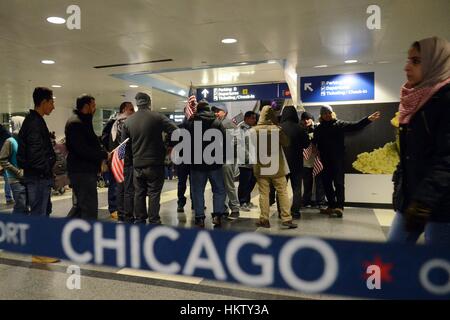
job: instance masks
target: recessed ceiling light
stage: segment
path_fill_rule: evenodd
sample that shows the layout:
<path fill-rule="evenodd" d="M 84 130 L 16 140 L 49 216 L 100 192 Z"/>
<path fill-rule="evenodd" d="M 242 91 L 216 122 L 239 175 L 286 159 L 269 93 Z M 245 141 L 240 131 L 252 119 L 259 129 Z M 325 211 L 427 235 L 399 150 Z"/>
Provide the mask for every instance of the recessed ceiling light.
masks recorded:
<path fill-rule="evenodd" d="M 327 65 L 316 65 L 318 66 L 314 66 L 314 68 L 326 68 L 329 66 Z"/>
<path fill-rule="evenodd" d="M 160 109 L 162 110 L 166 110 L 168 109 L 164 107 L 162 108 Z"/>
<path fill-rule="evenodd" d="M 392 62 L 389 61 L 379 61 L 378 64 L 388 64 Z"/>
<path fill-rule="evenodd" d="M 237 40 L 232 38 L 226 38 L 228 39 L 224 39 L 223 38 L 222 43 L 227 44 L 232 44 L 237 43 Z"/>
<path fill-rule="evenodd" d="M 139 86 L 137 85 L 131 85 L 128 87 L 133 88 L 139 88 Z"/>
<path fill-rule="evenodd" d="M 241 62 L 243 63 L 238 63 L 238 65 L 246 65 L 249 63 L 245 62 Z"/>
<path fill-rule="evenodd" d="M 346 60 L 345 63 L 347 64 L 351 64 L 358 63 L 358 60 Z"/>
<path fill-rule="evenodd" d="M 52 85 L 53 88 L 62 88 L 62 86 L 60 85 Z"/>
<path fill-rule="evenodd" d="M 49 23 L 56 24 L 65 24 L 66 22 L 67 21 L 63 18 L 59 17 L 48 17 L 47 20 Z"/>
<path fill-rule="evenodd" d="M 41 63 L 44 64 L 49 64 L 47 65 L 55 64 L 55 61 L 51 60 L 42 60 Z"/>
<path fill-rule="evenodd" d="M 278 62 L 275 60 L 270 60 L 266 62 L 269 64 L 275 64 Z"/>

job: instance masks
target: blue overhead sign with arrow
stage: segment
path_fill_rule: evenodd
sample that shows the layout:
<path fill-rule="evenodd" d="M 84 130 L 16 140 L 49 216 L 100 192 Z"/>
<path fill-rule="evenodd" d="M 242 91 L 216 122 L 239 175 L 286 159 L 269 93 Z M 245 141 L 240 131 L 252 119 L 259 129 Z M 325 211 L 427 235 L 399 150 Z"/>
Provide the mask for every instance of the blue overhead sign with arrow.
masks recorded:
<path fill-rule="evenodd" d="M 316 103 L 323 102 L 346 101 L 374 100 L 375 96 L 375 73 L 370 73 L 346 74 L 305 77 L 300 77 L 300 84 L 301 100 L 305 103 Z"/>
<path fill-rule="evenodd" d="M 291 99 L 291 94 L 287 83 L 275 83 L 271 84 L 250 85 L 240 86 L 219 87 L 197 88 L 197 100 L 205 99 L 210 102 L 227 102 L 238 101 L 261 100 L 284 99 Z"/>

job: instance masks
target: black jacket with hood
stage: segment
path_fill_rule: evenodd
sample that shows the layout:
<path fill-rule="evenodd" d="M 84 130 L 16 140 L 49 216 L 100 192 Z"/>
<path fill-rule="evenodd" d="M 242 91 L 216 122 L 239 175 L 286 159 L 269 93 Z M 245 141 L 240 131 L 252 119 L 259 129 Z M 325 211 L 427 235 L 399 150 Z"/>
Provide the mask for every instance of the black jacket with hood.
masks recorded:
<path fill-rule="evenodd" d="M 290 142 L 289 146 L 283 148 L 291 173 L 297 173 L 302 171 L 303 165 L 303 150 L 309 146 L 309 138 L 304 128 L 301 127 L 297 111 L 294 106 L 288 106 L 283 109 L 281 117 L 281 123 L 280 125 L 287 136 Z"/>
<path fill-rule="evenodd" d="M 450 223 L 450 84 L 440 89 L 411 119 L 408 125 L 400 125 L 400 162 L 393 178 L 394 184 L 394 193 L 393 200 L 395 209 L 403 213 L 415 201 L 431 211 L 430 221 Z"/>
<path fill-rule="evenodd" d="M 18 164 L 20 168 L 24 169 L 24 178 L 30 178 L 50 179 L 54 176 L 52 170 L 56 160 L 56 156 L 52 144 L 49 131 L 44 119 L 36 110 L 30 110 L 30 112 L 26 117 L 18 136 L 19 140 L 19 145 L 17 157 Z"/>
<path fill-rule="evenodd" d="M 101 145 L 100 140 L 94 132 L 92 120 L 94 116 L 83 114 L 76 109 L 73 116 L 67 121 L 65 129 L 66 140 L 66 144 L 68 152 L 67 161 L 67 168 L 69 173 L 89 173 L 96 174 L 100 171 L 101 161 L 107 159 L 108 155 Z"/>
<path fill-rule="evenodd" d="M 197 108 L 197 112 L 194 117 L 186 123 L 186 129 L 190 132 L 191 138 L 191 169 L 196 170 L 203 171 L 216 170 L 221 168 L 225 159 L 225 129 L 221 121 L 215 117 L 215 113 L 210 110 L 210 106 L 200 102 Z M 222 143 L 220 147 L 222 151 L 221 163 L 206 164 L 203 154 L 208 145 L 214 142 L 207 141 L 203 141 L 203 136 L 208 129 L 216 129 L 220 131 L 222 135 Z M 195 145 L 201 144 L 202 155 L 201 156 L 201 162 L 195 163 Z M 201 131 L 201 136 L 194 136 L 194 129 L 195 123 L 200 123 L 202 128 Z"/>

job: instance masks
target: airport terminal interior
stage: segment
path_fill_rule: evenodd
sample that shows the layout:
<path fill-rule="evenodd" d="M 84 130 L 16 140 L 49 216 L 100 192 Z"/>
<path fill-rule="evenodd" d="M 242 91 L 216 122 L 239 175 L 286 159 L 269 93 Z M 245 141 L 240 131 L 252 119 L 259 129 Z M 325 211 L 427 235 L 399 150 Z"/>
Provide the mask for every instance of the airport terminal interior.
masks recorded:
<path fill-rule="evenodd" d="M 218 233 L 230 231 L 240 233 L 247 232 L 272 236 L 303 237 L 377 243 L 386 243 L 395 215 L 392 203 L 392 174 L 399 160 L 391 153 L 396 144 L 395 118 L 399 107 L 400 89 L 406 81 L 405 68 L 410 47 L 416 41 L 435 36 L 450 41 L 450 0 L 317 0 L 313 1 L 293 0 L 267 1 L 251 0 L 152 0 L 40 1 L 2 0 L 0 4 L 0 121 L 11 132 L 11 118 L 25 115 L 33 108 L 33 89 L 45 86 L 53 91 L 55 110 L 43 119 L 58 142 L 65 137 L 66 122 L 72 115 L 79 96 L 88 94 L 95 98 L 96 106 L 93 122 L 95 133 L 100 137 L 105 126 L 117 113 L 121 104 L 129 100 L 138 111 L 135 96 L 140 92 L 151 96 L 151 109 L 165 116 L 178 126 L 182 123 L 190 95 L 228 112 L 227 118 L 238 126 L 244 122 L 244 115 L 251 110 L 257 113 L 267 104 L 280 111 L 287 106 L 295 106 L 299 117 L 306 112 L 318 120 L 325 105 L 333 108 L 340 120 L 357 121 L 379 111 L 382 117 L 360 132 L 346 137 L 345 181 L 345 208 L 343 218 L 322 213 L 327 204 L 316 199 L 317 189 L 313 193 L 314 203 L 303 203 L 297 228 L 285 228 L 278 214 L 276 203 L 271 205 L 269 216 L 270 228 L 259 227 L 260 215 L 258 186 L 249 192 L 252 205 L 240 210 L 238 218 L 224 218 L 219 229 L 213 223 L 213 190 L 209 182 L 205 190 L 205 230 Z M 350 294 L 310 293 L 294 290 L 252 286 L 207 278 L 165 274 L 151 271 L 89 264 L 81 265 L 81 288 L 73 291 L 67 288 L 68 268 L 74 263 L 65 259 L 53 264 L 32 263 L 32 256 L 4 250 L 0 247 L 0 299 L 93 300 L 348 300 L 359 298 Z M 178 175 L 175 166 L 166 163 L 167 169 L 160 202 L 160 217 L 162 226 L 198 230 L 188 182 L 184 213 L 178 212 Z M 51 191 L 52 218 L 66 218 L 72 207 L 73 191 L 69 184 L 63 183 Z M 98 175 L 98 221 L 115 224 L 119 223 L 109 210 L 107 178 Z M 7 199 L 4 179 L 0 177 L 0 212 L 11 216 L 15 202 Z M 332 87 L 347 77 L 351 77 L 348 88 Z M 295 197 L 288 182 L 289 202 Z M 425 242 L 423 234 L 418 241 L 419 245 Z M 240 185 L 236 175 L 235 188 Z"/>

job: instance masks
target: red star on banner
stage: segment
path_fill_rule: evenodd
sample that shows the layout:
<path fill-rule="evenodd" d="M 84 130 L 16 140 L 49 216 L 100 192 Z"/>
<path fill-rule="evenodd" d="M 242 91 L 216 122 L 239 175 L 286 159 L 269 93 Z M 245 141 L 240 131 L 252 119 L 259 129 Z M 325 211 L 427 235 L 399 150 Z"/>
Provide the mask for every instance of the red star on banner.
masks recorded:
<path fill-rule="evenodd" d="M 384 263 L 381 258 L 380 256 L 376 256 L 374 262 L 366 261 L 363 264 L 364 268 L 366 271 L 369 266 L 374 265 L 378 266 L 380 269 L 381 273 L 380 277 L 382 282 L 390 282 L 394 281 L 390 273 L 393 268 L 393 264 L 391 263 Z M 366 280 L 370 277 L 370 274 L 364 273 L 364 276 Z"/>

